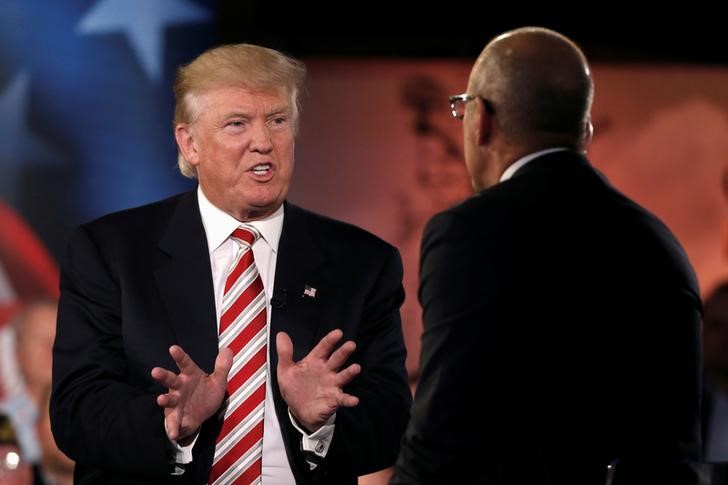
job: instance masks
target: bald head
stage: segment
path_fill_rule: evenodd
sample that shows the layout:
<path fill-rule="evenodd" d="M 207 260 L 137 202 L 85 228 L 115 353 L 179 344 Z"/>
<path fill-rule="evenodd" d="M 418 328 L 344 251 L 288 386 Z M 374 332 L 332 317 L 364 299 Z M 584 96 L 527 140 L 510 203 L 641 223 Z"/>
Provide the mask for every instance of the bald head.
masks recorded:
<path fill-rule="evenodd" d="M 533 148 L 561 145 L 576 149 L 582 149 L 593 93 L 593 84 L 587 61 L 580 49 L 571 41 L 559 33 L 544 28 L 526 27 L 507 32 L 497 37 L 486 46 L 473 67 L 467 92 L 480 95 L 491 103 L 499 130 L 513 143 L 525 144 Z"/>

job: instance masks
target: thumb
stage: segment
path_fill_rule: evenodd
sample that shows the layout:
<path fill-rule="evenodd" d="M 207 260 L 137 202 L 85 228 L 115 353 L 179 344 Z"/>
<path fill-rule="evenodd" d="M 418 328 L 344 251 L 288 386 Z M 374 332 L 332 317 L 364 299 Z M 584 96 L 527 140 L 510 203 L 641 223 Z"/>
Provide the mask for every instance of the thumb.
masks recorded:
<path fill-rule="evenodd" d="M 293 345 L 289 336 L 284 332 L 279 332 L 276 336 L 276 343 L 278 358 L 278 366 L 282 371 L 293 364 L 292 358 L 293 356 Z"/>
<path fill-rule="evenodd" d="M 232 349 L 226 348 L 221 349 L 216 358 L 213 372 L 215 376 L 226 381 L 230 370 L 232 366 L 233 362 L 233 354 Z"/>

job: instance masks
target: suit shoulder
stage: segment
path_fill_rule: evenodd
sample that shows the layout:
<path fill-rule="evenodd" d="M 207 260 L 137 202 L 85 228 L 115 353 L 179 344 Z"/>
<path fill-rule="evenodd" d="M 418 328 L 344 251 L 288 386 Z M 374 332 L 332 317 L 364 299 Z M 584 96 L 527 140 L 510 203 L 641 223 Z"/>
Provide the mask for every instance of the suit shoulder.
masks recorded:
<path fill-rule="evenodd" d="M 439 229 L 446 230 L 449 232 L 456 231 L 460 228 L 464 230 L 471 231 L 479 227 L 478 221 L 482 221 L 486 217 L 491 218 L 504 207 L 502 204 L 492 203 L 487 199 L 493 198 L 487 194 L 482 193 L 474 195 L 454 206 L 433 215 L 429 220 L 426 226 L 425 232 Z"/>
<path fill-rule="evenodd" d="M 340 246 L 344 246 L 350 250 L 358 248 L 367 251 L 385 252 L 396 250 L 395 247 L 378 236 L 354 224 L 340 220 L 311 211 L 292 204 L 288 203 L 287 208 L 292 214 L 306 221 L 306 222 L 315 234 L 322 235 L 338 242 Z"/>
<path fill-rule="evenodd" d="M 151 203 L 114 212 L 105 215 L 84 224 L 83 227 L 92 230 L 99 230 L 104 228 L 115 227 L 121 228 L 131 226 L 147 225 L 153 227 L 157 225 L 160 221 L 169 217 L 178 205 L 181 199 L 192 193 L 184 193 Z"/>
<path fill-rule="evenodd" d="M 110 213 L 79 226 L 71 236 L 71 242 L 81 234 L 85 234 L 106 244 L 111 244 L 115 245 L 123 241 L 130 243 L 134 241 L 140 242 L 158 239 L 160 235 L 166 227 L 174 212 L 183 198 L 188 197 L 194 197 L 194 192 L 179 194 L 159 201 Z"/>

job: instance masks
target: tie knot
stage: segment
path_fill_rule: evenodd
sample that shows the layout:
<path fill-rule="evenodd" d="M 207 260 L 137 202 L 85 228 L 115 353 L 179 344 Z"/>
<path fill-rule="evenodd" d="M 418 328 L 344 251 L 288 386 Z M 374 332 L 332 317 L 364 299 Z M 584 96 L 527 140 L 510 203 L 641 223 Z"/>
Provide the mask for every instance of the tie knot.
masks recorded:
<path fill-rule="evenodd" d="M 234 230 L 231 236 L 237 242 L 251 247 L 256 240 L 261 237 L 260 233 L 252 226 L 240 226 Z"/>

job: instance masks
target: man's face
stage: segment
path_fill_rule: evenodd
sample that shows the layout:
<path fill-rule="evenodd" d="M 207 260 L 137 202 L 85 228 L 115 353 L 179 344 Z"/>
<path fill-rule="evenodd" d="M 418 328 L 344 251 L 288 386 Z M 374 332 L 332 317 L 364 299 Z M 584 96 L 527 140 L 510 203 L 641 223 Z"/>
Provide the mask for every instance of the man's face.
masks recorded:
<path fill-rule="evenodd" d="M 485 161 L 483 160 L 482 151 L 478 142 L 478 129 L 474 104 L 479 100 L 472 100 L 466 108 L 466 113 L 463 119 L 463 143 L 465 163 L 468 172 L 470 176 L 472 187 L 477 192 L 486 188 L 482 182 L 482 175 L 485 171 Z"/>
<path fill-rule="evenodd" d="M 465 164 L 470 177 L 473 189 L 478 192 L 490 187 L 497 183 L 500 175 L 491 157 L 492 142 L 484 144 L 482 131 L 484 127 L 483 117 L 487 115 L 483 102 L 480 98 L 476 98 L 467 103 L 463 120 L 463 140 Z M 471 82 L 468 92 L 476 92 Z M 491 141 L 492 133 L 487 136 Z"/>
<path fill-rule="evenodd" d="M 190 145 L 185 153 L 189 162 L 196 167 L 198 179 L 205 195 L 214 205 L 239 220 L 260 219 L 274 212 L 284 202 L 291 180 L 294 162 L 294 122 L 290 96 L 284 91 L 254 92 L 241 87 L 220 87 L 206 92 L 199 96 L 201 111 L 199 118 L 188 127 Z"/>

